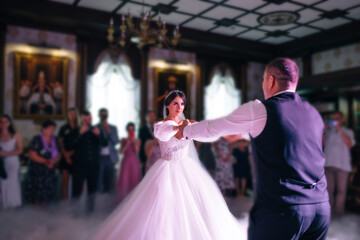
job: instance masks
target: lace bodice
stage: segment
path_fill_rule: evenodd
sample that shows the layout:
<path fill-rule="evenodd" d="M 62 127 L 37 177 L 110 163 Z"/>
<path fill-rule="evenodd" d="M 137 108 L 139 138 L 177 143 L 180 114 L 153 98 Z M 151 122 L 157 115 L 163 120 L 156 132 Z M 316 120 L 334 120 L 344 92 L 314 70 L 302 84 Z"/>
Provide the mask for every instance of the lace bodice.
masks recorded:
<path fill-rule="evenodd" d="M 161 153 L 161 158 L 166 160 L 173 161 L 182 159 L 188 152 L 188 147 L 190 140 L 179 140 L 175 137 L 171 137 L 170 140 L 169 140 L 165 142 L 159 141 Z"/>
<path fill-rule="evenodd" d="M 177 133 L 173 130 L 173 126 L 177 126 L 176 122 L 171 121 L 167 121 L 165 122 L 160 122 L 155 125 L 154 132 L 155 137 L 159 140 L 159 142 L 161 153 L 161 158 L 165 160 L 172 161 L 179 160 L 183 158 L 184 156 L 188 154 L 188 147 L 191 140 L 179 140 L 173 136 Z"/>

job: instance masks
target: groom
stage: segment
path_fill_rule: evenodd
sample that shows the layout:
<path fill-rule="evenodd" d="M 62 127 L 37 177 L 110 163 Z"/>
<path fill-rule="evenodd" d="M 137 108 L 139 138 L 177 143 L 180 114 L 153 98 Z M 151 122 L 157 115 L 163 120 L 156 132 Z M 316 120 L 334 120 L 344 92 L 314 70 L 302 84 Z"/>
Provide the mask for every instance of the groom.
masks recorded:
<path fill-rule="evenodd" d="M 241 106 L 228 116 L 213 120 L 206 120 L 187 126 L 187 120 L 179 129 L 180 134 L 187 139 L 220 136 L 242 133 L 249 133 L 251 137 L 251 143 L 254 158 L 256 183 L 254 197 L 254 205 L 250 213 L 248 240 L 280 240 L 297 239 L 306 240 L 325 239 L 330 220 L 330 208 L 324 171 L 324 165 L 325 161 L 322 149 L 322 137 L 324 125 L 319 113 L 308 103 L 302 100 L 295 92 L 299 77 L 298 67 L 295 62 L 287 58 L 277 58 L 268 64 L 264 73 L 262 86 L 265 98 L 263 101 L 256 100 L 245 104 Z"/>

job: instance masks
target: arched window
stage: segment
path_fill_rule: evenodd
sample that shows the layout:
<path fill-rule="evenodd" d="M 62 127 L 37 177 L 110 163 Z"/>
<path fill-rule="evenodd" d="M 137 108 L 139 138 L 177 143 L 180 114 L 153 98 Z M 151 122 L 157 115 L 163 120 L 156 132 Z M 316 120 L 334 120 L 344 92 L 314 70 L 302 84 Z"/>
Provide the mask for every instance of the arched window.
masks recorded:
<path fill-rule="evenodd" d="M 209 86 L 205 87 L 204 104 L 204 115 L 205 119 L 212 119 L 224 116 L 230 113 L 241 105 L 241 92 L 236 87 L 233 75 L 228 67 L 223 71 L 221 71 L 220 67 L 217 67 L 214 72 L 212 76 L 211 82 Z"/>
<path fill-rule="evenodd" d="M 87 108 L 91 113 L 93 117 L 93 124 L 99 123 L 98 112 L 100 108 L 107 108 L 109 111 L 109 123 L 117 126 L 120 136 L 125 138 L 125 127 L 128 122 L 134 122 L 138 128 L 140 121 L 139 113 L 140 105 L 140 82 L 136 80 L 132 77 L 130 66 L 124 57 L 121 54 L 116 63 L 113 62 L 109 54 L 106 54 L 94 74 L 88 77 L 87 86 Z"/>

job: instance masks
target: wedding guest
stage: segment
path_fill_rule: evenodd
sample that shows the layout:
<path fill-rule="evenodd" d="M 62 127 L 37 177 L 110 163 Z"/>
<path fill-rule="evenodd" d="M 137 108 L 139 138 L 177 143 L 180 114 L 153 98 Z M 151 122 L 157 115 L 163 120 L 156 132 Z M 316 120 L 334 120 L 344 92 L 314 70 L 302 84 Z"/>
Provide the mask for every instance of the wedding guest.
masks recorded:
<path fill-rule="evenodd" d="M 138 137 L 141 141 L 139 157 L 141 162 L 142 168 L 142 173 L 144 176 L 145 170 L 145 168 L 147 159 L 145 151 L 145 145 L 147 141 L 153 139 L 153 129 L 156 118 L 155 113 L 152 111 L 148 111 L 146 115 L 146 124 L 145 124 L 140 128 L 139 132 Z"/>
<path fill-rule="evenodd" d="M 5 209 L 18 207 L 22 204 L 21 197 L 20 178 L 19 180 L 20 167 L 19 156 L 22 152 L 23 148 L 20 134 L 16 132 L 11 118 L 8 115 L 4 114 L 0 117 L 0 156 L 3 160 L 4 164 L 4 169 L 6 174 L 6 178 L 0 178 L 1 196 L 2 207 Z"/>
<path fill-rule="evenodd" d="M 161 158 L 161 154 L 160 147 L 158 140 L 155 138 L 151 139 L 153 140 L 147 140 L 146 144 L 145 145 L 145 151 L 147 159 L 146 166 L 146 173 L 156 161 Z"/>
<path fill-rule="evenodd" d="M 29 162 L 25 192 L 25 197 L 27 201 L 37 205 L 43 206 L 55 200 L 56 181 L 55 168 L 56 163 L 60 160 L 61 156 L 57 141 L 54 135 L 56 125 L 54 121 L 50 120 L 47 120 L 42 123 L 42 134 L 34 136 L 29 145 Z"/>
<path fill-rule="evenodd" d="M 66 123 L 61 127 L 58 136 L 60 148 L 62 153 L 62 157 L 60 161 L 59 166 L 62 176 L 62 199 L 68 199 L 69 183 L 69 178 L 72 171 L 72 165 L 73 159 L 74 149 L 71 145 L 72 140 L 71 139 L 73 131 L 79 127 L 78 118 L 78 113 L 76 108 L 69 108 Z"/>
<path fill-rule="evenodd" d="M 327 187 L 329 195 L 331 207 L 335 214 L 342 215 L 344 214 L 346 194 L 349 174 L 352 170 L 350 149 L 355 145 L 354 135 L 353 131 L 343 126 L 344 120 L 343 114 L 340 112 L 336 112 L 331 116 L 332 121 L 327 124 L 324 138 L 325 168 L 325 174 L 327 181 Z"/>
<path fill-rule="evenodd" d="M 248 140 L 242 139 L 243 140 L 238 140 L 235 144 L 235 145 L 233 153 L 234 158 L 235 156 L 236 162 L 233 167 L 234 167 L 234 171 L 235 185 L 237 193 L 237 195 L 242 197 L 245 196 L 246 187 L 247 185 L 247 181 L 250 177 L 249 151 L 248 147 L 250 143 Z"/>
<path fill-rule="evenodd" d="M 101 142 L 100 131 L 97 127 L 92 127 L 92 120 L 91 113 L 85 110 L 81 115 L 81 127 L 72 132 L 72 137 L 73 145 L 71 146 L 75 149 L 74 153 L 73 164 L 73 177 L 72 192 L 74 200 L 76 200 L 80 198 L 84 186 L 84 182 L 86 181 L 87 191 L 87 208 L 88 214 L 94 210 L 95 200 L 95 194 L 97 190 L 98 180 L 100 161 L 100 146 Z"/>
<path fill-rule="evenodd" d="M 212 143 L 212 145 L 215 151 L 216 155 L 215 181 L 216 181 L 218 185 L 224 196 L 225 196 L 225 193 L 226 189 L 234 189 L 235 187 L 234 182 L 233 169 L 232 165 L 234 164 L 235 160 L 233 156 L 232 157 L 233 148 L 233 144 L 229 143 L 224 137 L 222 137 L 214 143 Z"/>
<path fill-rule="evenodd" d="M 100 154 L 100 161 L 99 184 L 98 189 L 106 193 L 110 193 L 113 189 L 114 181 L 115 165 L 119 160 L 118 153 L 115 148 L 120 142 L 118 134 L 117 127 L 108 123 L 108 117 L 109 113 L 107 109 L 103 108 L 99 110 L 99 117 L 101 121 L 97 126 L 101 133 L 102 138 L 104 139 L 104 143 L 101 147 Z"/>
<path fill-rule="evenodd" d="M 215 158 L 211 143 L 205 142 L 195 142 L 195 145 L 198 152 L 199 158 L 201 162 L 207 170 L 211 176 L 213 176 L 216 165 Z"/>
<path fill-rule="evenodd" d="M 123 157 L 121 165 L 120 172 L 118 179 L 117 188 L 117 198 L 120 203 L 137 185 L 141 180 L 141 168 L 139 160 L 137 156 L 140 149 L 140 140 L 135 137 L 135 124 L 131 122 L 126 125 L 126 130 L 128 133 L 128 137 L 121 140 L 121 144 L 120 153 L 123 154 Z"/>

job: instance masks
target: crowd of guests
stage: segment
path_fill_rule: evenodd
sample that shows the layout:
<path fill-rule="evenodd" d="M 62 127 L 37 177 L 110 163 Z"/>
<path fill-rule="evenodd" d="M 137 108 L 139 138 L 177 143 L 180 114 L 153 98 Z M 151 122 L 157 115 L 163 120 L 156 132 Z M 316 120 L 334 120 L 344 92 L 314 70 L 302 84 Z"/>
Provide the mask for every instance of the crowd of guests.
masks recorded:
<path fill-rule="evenodd" d="M 41 132 L 32 138 L 30 144 L 26 146 L 28 159 L 27 170 L 23 187 L 24 198 L 27 203 L 42 207 L 54 202 L 58 196 L 57 181 L 61 178 L 61 193 L 62 199 L 69 199 L 78 200 L 86 189 L 87 209 L 90 213 L 95 208 L 95 197 L 97 192 L 108 193 L 115 193 L 117 202 L 123 201 L 151 167 L 161 156 L 159 143 L 153 134 L 154 124 L 156 120 L 155 113 L 151 111 L 146 114 L 146 123 L 139 129 L 138 139 L 135 133 L 135 123 L 128 123 L 126 127 L 126 136 L 120 140 L 117 128 L 108 122 L 109 111 L 104 108 L 99 110 L 100 122 L 93 126 L 91 112 L 85 111 L 79 115 L 76 108 L 70 108 L 67 114 L 66 123 L 59 128 L 58 134 L 56 134 L 56 123 L 51 120 L 44 121 L 41 126 Z M 214 178 L 223 192 L 228 189 L 236 189 L 238 195 L 245 195 L 246 183 L 250 176 L 250 170 L 248 160 L 248 141 L 244 140 L 230 142 L 223 137 L 214 143 L 196 143 L 200 160 Z M 23 151 L 21 136 L 17 133 L 9 116 L 3 115 L 0 119 L 0 145 L 1 149 L 0 156 L 4 158 L 6 171 L 8 175 L 6 179 L 0 179 L 3 208 L 11 208 L 22 205 L 21 190 L 19 176 L 20 163 L 19 156 Z M 123 155 L 118 173 L 115 167 L 119 161 L 119 155 Z M 62 178 L 57 177 L 57 168 Z"/>
<path fill-rule="evenodd" d="M 126 128 L 128 136 L 120 141 L 117 127 L 108 123 L 108 110 L 104 108 L 99 110 L 100 123 L 93 125 L 91 113 L 87 111 L 82 112 L 80 116 L 75 108 L 69 108 L 66 121 L 56 135 L 56 123 L 51 120 L 44 121 L 41 125 L 41 132 L 33 137 L 23 154 L 22 140 L 20 134 L 16 132 L 11 118 L 7 115 L 1 115 L 0 120 L 0 175 L 1 199 L 2 209 L 15 208 L 23 205 L 22 199 L 37 207 L 44 207 L 57 200 L 58 193 L 57 188 L 58 180 L 61 179 L 61 193 L 62 199 L 69 199 L 78 200 L 86 188 L 87 202 L 86 206 L 88 212 L 94 211 L 96 192 L 111 193 L 116 192 L 119 203 L 140 181 L 142 176 L 140 163 L 138 156 L 140 149 L 140 141 L 135 136 L 135 124 L 129 123 Z M 20 183 L 20 162 L 19 155 L 27 156 L 27 170 L 23 184 Z M 119 161 L 119 154 L 123 154 L 123 159 L 121 163 L 120 171 L 117 175 L 115 166 Z M 60 179 L 57 175 L 57 168 L 61 175 Z M 118 174 L 118 180 L 114 179 Z"/>
<path fill-rule="evenodd" d="M 249 153 L 249 140 L 247 136 L 239 136 L 220 137 L 216 142 L 210 143 L 203 143 L 197 142 L 196 147 L 198 151 L 199 158 L 204 166 L 215 180 L 224 196 L 229 195 L 234 195 L 230 192 L 235 192 L 237 196 L 245 196 L 250 194 L 245 191 L 251 188 L 251 173 Z"/>
<path fill-rule="evenodd" d="M 78 200 L 83 193 L 86 181 L 87 201 L 87 211 L 94 211 L 96 192 L 109 193 L 116 193 L 116 199 L 118 203 L 124 200 L 151 167 L 161 156 L 159 143 L 153 134 L 154 124 L 156 120 L 155 113 L 151 111 L 146 114 L 146 123 L 140 129 L 137 137 L 134 123 L 128 123 L 126 127 L 127 136 L 120 140 L 116 126 L 108 123 L 109 111 L 104 108 L 99 110 L 100 122 L 93 126 L 91 112 L 85 111 L 79 116 L 76 108 L 69 108 L 66 123 L 62 126 L 56 135 L 56 123 L 51 120 L 44 121 L 41 126 L 41 132 L 33 137 L 26 149 L 28 154 L 28 168 L 23 186 L 24 200 L 36 206 L 45 206 L 56 200 L 57 192 L 57 181 L 56 168 L 61 172 L 61 195 L 63 199 L 69 199 Z M 199 155 L 199 159 L 218 185 L 224 196 L 231 190 L 238 196 L 245 196 L 252 180 L 249 139 L 240 137 L 236 138 L 222 137 L 215 142 L 211 143 L 195 143 Z M 325 122 L 324 136 L 323 141 L 326 160 L 325 173 L 327 179 L 331 205 L 334 212 L 338 214 L 343 214 L 349 173 L 352 171 L 350 149 L 355 145 L 354 134 L 351 130 L 343 126 L 344 118 L 342 112 L 334 112 Z M 19 156 L 23 153 L 22 139 L 19 133 L 15 130 L 13 122 L 9 116 L 4 114 L 0 118 L 0 180 L 2 208 L 15 208 L 22 205 L 21 185 L 19 176 L 20 168 Z M 119 154 L 123 156 L 118 173 L 115 167 L 119 162 Z M 70 185 L 70 176 L 72 180 Z"/>

